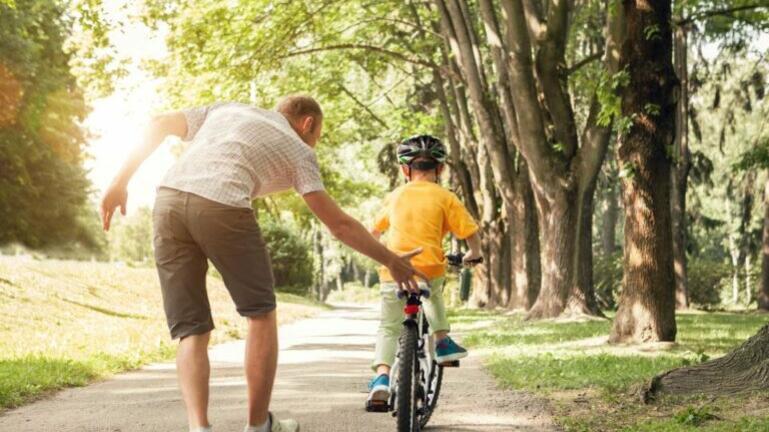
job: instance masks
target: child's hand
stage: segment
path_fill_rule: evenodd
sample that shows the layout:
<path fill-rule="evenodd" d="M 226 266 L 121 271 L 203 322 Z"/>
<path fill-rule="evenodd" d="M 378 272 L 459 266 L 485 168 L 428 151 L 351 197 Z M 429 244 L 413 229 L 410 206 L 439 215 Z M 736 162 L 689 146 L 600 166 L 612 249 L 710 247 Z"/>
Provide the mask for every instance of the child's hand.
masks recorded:
<path fill-rule="evenodd" d="M 463 264 L 467 266 L 470 266 L 478 263 L 483 258 L 480 252 L 472 251 L 474 250 L 468 250 L 463 257 Z"/>

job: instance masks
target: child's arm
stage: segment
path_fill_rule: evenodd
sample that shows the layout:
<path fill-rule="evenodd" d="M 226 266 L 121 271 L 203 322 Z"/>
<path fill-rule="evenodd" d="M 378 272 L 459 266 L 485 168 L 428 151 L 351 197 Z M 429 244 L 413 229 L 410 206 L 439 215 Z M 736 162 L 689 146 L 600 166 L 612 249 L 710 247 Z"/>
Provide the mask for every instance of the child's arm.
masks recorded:
<path fill-rule="evenodd" d="M 463 258 L 463 262 L 466 263 L 476 260 L 482 257 L 481 239 L 479 233 L 481 231 L 477 231 L 466 239 L 467 244 L 469 249 L 465 254 Z"/>
<path fill-rule="evenodd" d="M 381 240 L 380 239 L 382 235 L 382 232 L 375 228 L 370 231 L 370 232 L 373 237 L 377 240 Z"/>

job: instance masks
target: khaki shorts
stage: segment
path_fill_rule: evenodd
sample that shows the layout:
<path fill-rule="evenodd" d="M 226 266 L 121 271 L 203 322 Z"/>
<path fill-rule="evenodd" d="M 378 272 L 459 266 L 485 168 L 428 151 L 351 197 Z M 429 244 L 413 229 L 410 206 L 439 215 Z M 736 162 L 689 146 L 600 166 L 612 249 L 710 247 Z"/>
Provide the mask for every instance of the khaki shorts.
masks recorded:
<path fill-rule="evenodd" d="M 274 310 L 276 306 L 270 258 L 252 209 L 233 207 L 218 203 L 193 194 L 168 188 L 159 188 L 153 213 L 155 258 L 161 286 L 164 307 L 171 336 L 175 339 L 211 331 L 214 327 L 206 287 L 206 276 L 209 259 L 221 275 L 239 313 L 243 316 L 258 316 Z"/>

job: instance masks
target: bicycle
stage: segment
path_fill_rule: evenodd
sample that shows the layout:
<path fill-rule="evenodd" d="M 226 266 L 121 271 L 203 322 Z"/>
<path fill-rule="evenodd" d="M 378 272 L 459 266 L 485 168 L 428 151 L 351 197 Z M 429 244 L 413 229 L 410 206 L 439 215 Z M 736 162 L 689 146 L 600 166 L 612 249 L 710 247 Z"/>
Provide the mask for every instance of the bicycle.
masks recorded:
<path fill-rule="evenodd" d="M 429 331 L 429 325 L 421 307 L 421 297 L 429 298 L 430 290 L 421 286 L 418 293 L 398 292 L 399 298 L 406 297 L 403 326 L 399 342 L 397 357 L 391 371 L 390 399 L 386 405 L 368 405 L 367 410 L 382 412 L 393 410 L 393 416 L 397 418 L 397 432 L 417 432 L 426 426 L 436 407 L 441 387 L 444 367 L 458 367 L 460 362 L 456 361 L 438 364 L 435 358 L 435 342 Z M 446 255 L 449 265 L 456 268 L 463 265 L 462 254 Z M 479 264 L 484 259 L 480 258 L 469 264 Z"/>

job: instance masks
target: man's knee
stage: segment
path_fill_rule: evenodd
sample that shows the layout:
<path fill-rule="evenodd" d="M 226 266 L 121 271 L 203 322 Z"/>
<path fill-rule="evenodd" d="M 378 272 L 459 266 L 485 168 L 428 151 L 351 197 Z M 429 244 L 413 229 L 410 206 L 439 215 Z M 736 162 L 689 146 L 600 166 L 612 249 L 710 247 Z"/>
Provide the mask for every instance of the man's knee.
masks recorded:
<path fill-rule="evenodd" d="M 276 311 L 273 307 L 273 309 L 264 312 L 260 312 L 248 315 L 245 316 L 250 326 L 251 325 L 262 325 L 271 323 L 276 321 Z"/>

